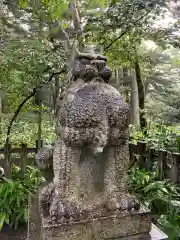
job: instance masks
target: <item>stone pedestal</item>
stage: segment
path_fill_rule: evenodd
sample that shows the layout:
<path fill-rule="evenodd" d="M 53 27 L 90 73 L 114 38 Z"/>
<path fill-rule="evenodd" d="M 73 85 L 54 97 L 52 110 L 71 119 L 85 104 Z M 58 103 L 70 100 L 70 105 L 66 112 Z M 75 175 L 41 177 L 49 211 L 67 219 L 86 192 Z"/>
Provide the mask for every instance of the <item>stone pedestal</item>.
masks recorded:
<path fill-rule="evenodd" d="M 107 217 L 85 221 L 77 222 L 69 224 L 54 225 L 50 225 L 47 221 L 47 219 L 40 219 L 38 197 L 37 195 L 33 197 L 30 197 L 29 206 L 29 217 L 28 236 L 27 240 L 112 240 L 116 240 L 120 239 L 125 240 L 160 240 L 167 239 L 167 236 L 155 226 L 156 225 L 151 224 L 152 215 L 148 209 L 145 209 L 142 205 L 140 211 L 136 212 L 128 213 L 124 213 L 123 215 L 116 217 L 118 216 Z"/>
<path fill-rule="evenodd" d="M 34 196 L 30 195 L 29 197 L 28 206 L 28 223 L 27 236 L 27 240 L 41 240 L 41 227 L 42 223 L 39 210 L 39 201 L 38 194 Z"/>
<path fill-rule="evenodd" d="M 151 229 L 151 213 L 147 210 L 141 207 L 141 210 L 137 212 L 125 213 L 119 216 L 103 217 L 104 218 L 94 219 L 67 224 L 55 225 L 49 225 L 45 219 L 43 219 L 42 228 L 42 240 L 90 240 L 121 239 L 136 239 L 149 240 L 150 238 L 149 233 Z"/>

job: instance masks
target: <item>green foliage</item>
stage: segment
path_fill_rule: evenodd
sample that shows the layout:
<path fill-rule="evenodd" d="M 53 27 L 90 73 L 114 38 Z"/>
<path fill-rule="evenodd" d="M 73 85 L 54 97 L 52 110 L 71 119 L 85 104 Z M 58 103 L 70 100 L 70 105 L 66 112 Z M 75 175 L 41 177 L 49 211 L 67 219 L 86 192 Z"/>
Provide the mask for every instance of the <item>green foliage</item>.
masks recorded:
<path fill-rule="evenodd" d="M 34 88 L 44 81 L 45 76 L 44 70 L 47 74 L 52 67 L 59 69 L 64 62 L 59 59 L 57 64 L 57 58 L 55 58 L 55 53 L 49 51 L 50 47 L 49 43 L 40 39 L 17 39 L 9 42 L 3 50 L 0 56 L 0 73 L 1 77 L 0 82 L 0 87 L 4 93 L 4 97 L 6 101 L 6 105 L 8 105 L 12 108 L 10 110 L 18 107 L 19 103 L 27 96 L 27 94 L 31 93 Z M 27 103 L 32 105 L 31 101 Z"/>
<path fill-rule="evenodd" d="M 161 96 L 161 100 L 166 99 L 165 104 L 169 106 L 169 110 L 176 109 L 179 116 L 179 97 L 172 99 L 172 93 L 178 97 L 179 85 L 174 85 L 172 78 L 172 67 L 167 70 L 164 63 L 160 68 L 160 75 L 156 74 L 156 70 L 157 61 L 154 61 L 151 51 L 143 51 L 141 42 L 145 39 L 153 39 L 162 47 L 168 48 L 164 43 L 171 34 L 174 28 L 166 30 L 160 28 L 160 38 L 159 31 L 152 26 L 156 17 L 163 14 L 163 8 L 168 1 L 160 0 L 119 0 L 108 1 L 106 0 L 89 0 L 87 1 L 78 1 L 84 27 L 86 43 L 97 44 L 106 47 L 113 41 L 117 39 L 106 54 L 112 68 L 116 69 L 120 67 L 134 68 L 134 61 L 137 57 L 141 66 L 141 70 L 146 92 L 150 91 L 148 86 L 151 86 L 151 92 L 156 93 L 157 98 L 154 98 L 154 93 L 149 97 L 159 117 L 161 112 L 157 107 L 157 99 Z M 35 87 L 44 80 L 43 72 L 49 65 L 52 71 L 59 69 L 63 65 L 67 57 L 63 45 L 57 39 L 52 43 L 51 37 L 53 30 L 51 28 L 52 20 L 59 19 L 63 27 L 72 30 L 72 13 L 68 6 L 71 1 L 65 0 L 40 0 L 38 1 L 18 0 L 18 6 L 7 3 L 13 17 L 9 17 L 10 14 L 4 15 L 4 20 L 1 37 L 5 43 L 1 49 L 0 60 L 0 84 L 10 115 L 19 104 L 32 90 Z M 167 232 L 171 232 L 173 240 L 178 238 L 179 224 L 179 213 L 175 211 L 175 198 L 179 197 L 176 188 L 167 181 L 159 181 L 155 172 L 148 173 L 144 170 L 132 169 L 130 173 L 130 185 L 131 191 L 135 192 L 139 198 L 155 212 L 161 214 L 160 220 Z M 34 193 L 40 182 L 39 172 L 35 169 L 29 168 L 24 178 L 22 174 L 17 167 L 13 167 L 13 180 L 2 179 L 0 185 L 0 221 L 2 226 L 5 222 L 16 227 L 20 223 L 25 222 L 27 215 L 27 197 L 30 192 Z M 180 151 L 180 131 L 160 124 L 151 124 L 147 131 L 146 137 L 143 132 L 133 130 L 131 136 L 134 142 L 138 140 L 144 140 L 157 149 L 163 148 L 172 151 Z M 32 146 L 37 138 L 37 113 L 30 118 L 30 114 L 37 109 L 33 102 L 29 101 L 23 109 L 26 118 L 18 118 L 12 129 L 10 140 L 14 146 L 18 146 L 22 142 Z M 55 138 L 54 127 L 43 117 L 42 126 L 42 139 L 47 142 L 54 142 Z M 5 136 L 10 117 L 1 118 L 1 128 L 0 145 L 4 144 Z M 152 104 L 147 111 L 151 115 Z M 28 29 L 21 30 L 24 23 Z M 179 79 L 177 73 L 173 77 Z M 124 32 L 126 33 L 118 39 L 118 38 Z M 171 81 L 173 84 L 166 84 Z M 19 6 L 24 9 L 19 9 Z"/>
<path fill-rule="evenodd" d="M 143 135 L 145 134 L 140 130 L 138 132 L 132 125 L 131 127 L 132 131 L 131 132 L 131 139 L 133 143 L 135 143 L 139 140 L 142 140 L 147 142 L 150 147 L 154 147 L 156 149 L 164 149 L 173 152 L 180 152 L 180 130 L 178 126 L 176 127 L 168 126 L 161 124 L 155 123 L 151 123 L 147 130 L 147 135 Z"/>
<path fill-rule="evenodd" d="M 37 123 L 38 122 L 36 114 L 24 113 L 13 126 L 10 138 L 10 141 L 13 145 L 13 147 L 19 147 L 20 144 L 23 143 L 27 144 L 29 148 L 30 147 L 35 146 L 35 142 L 37 139 L 38 126 Z M 43 139 L 45 143 L 51 143 L 55 141 L 56 137 L 54 130 L 54 126 L 51 126 L 48 116 L 45 115 L 42 122 L 42 139 Z M 7 131 L 7 127 L 9 123 L 9 118 L 6 117 L 1 119 L 1 129 L 0 142 L 0 146 L 4 146 L 3 145 L 5 141 Z"/>
<path fill-rule="evenodd" d="M 70 11 L 69 5 L 71 2 L 72 1 L 64 0 L 40 0 L 38 4 L 42 4 L 42 7 L 46 7 L 45 8 L 51 20 L 64 20 L 63 17 L 64 14 L 68 14 L 71 15 L 71 9 Z M 99 8 L 104 9 L 104 8 L 109 6 L 109 1 L 107 0 L 98 0 L 100 1 L 94 0 L 90 0 L 92 1 L 83 1 L 80 3 L 82 8 L 85 9 L 93 9 Z M 31 6 L 31 1 L 27 0 L 19 0 L 19 3 L 20 7 L 25 8 L 27 8 L 30 4 Z"/>
<path fill-rule="evenodd" d="M 179 189 L 167 180 L 159 181 L 157 176 L 156 171 L 150 172 L 145 171 L 147 170 L 136 168 L 137 167 L 130 169 L 129 174 L 129 186 L 130 192 L 136 195 L 138 199 L 151 209 L 151 211 L 159 215 L 158 223 L 163 230 L 168 234 L 170 240 L 175 240 L 179 239 L 180 233 L 180 196 Z"/>
<path fill-rule="evenodd" d="M 29 194 L 33 194 L 36 193 L 38 186 L 44 181 L 45 181 L 43 177 L 41 175 L 39 170 L 33 167 L 28 166 L 27 171 L 24 176 L 20 168 L 14 165 L 12 168 L 12 179 L 7 179 L 3 177 L 0 180 L 0 231 L 5 223 L 12 227 L 17 228 L 20 224 L 24 224 L 27 220 L 28 216 L 28 198 Z"/>
<path fill-rule="evenodd" d="M 178 60 L 180 56 L 179 49 L 171 47 L 168 49 L 162 50 L 162 48 L 157 48 L 152 52 L 151 57 L 151 62 L 149 62 L 149 67 L 144 65 L 143 67 L 144 71 L 144 81 L 146 92 L 146 108 L 147 116 L 152 119 L 160 122 L 162 121 L 167 124 L 178 123 L 180 118 L 179 109 L 179 80 L 178 82 L 179 76 L 179 65 Z"/>
<path fill-rule="evenodd" d="M 41 1 L 46 7 L 48 11 L 53 19 L 62 19 L 62 16 L 63 14 L 68 8 L 69 1 L 65 0 L 41 0 Z"/>
<path fill-rule="evenodd" d="M 158 223 L 164 228 L 162 228 L 166 233 L 168 236 L 170 240 L 175 240 L 180 239 L 180 207 L 178 202 L 177 208 L 173 211 L 168 213 L 170 214 L 166 215 L 161 215 L 160 220 L 159 218 Z"/>
<path fill-rule="evenodd" d="M 88 9 L 92 9 L 101 8 L 101 10 L 104 10 L 104 8 L 109 6 L 109 1 L 107 0 L 87 0 L 89 1 L 84 1 L 83 6 L 84 8 Z"/>
<path fill-rule="evenodd" d="M 176 187 L 169 182 L 168 180 L 160 181 L 158 179 L 156 172 L 148 172 L 144 169 L 140 170 L 139 168 L 132 168 L 130 171 L 130 178 L 129 183 L 130 189 L 134 189 L 133 190 L 138 196 L 141 200 L 151 208 L 153 212 L 159 213 L 166 213 L 170 208 L 172 204 L 172 200 L 176 200 L 179 196 Z"/>

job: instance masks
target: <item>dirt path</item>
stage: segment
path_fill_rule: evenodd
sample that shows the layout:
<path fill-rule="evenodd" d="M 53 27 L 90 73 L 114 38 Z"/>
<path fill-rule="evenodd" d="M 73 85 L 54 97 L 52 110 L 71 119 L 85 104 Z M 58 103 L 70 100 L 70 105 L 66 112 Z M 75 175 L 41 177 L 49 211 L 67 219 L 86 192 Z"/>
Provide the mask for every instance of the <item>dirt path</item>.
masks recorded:
<path fill-rule="evenodd" d="M 2 230 L 0 232 L 0 240 L 26 240 L 27 234 L 27 227 L 25 226 L 18 229 L 16 231 L 10 228 L 6 225 L 7 226 L 4 226 Z"/>

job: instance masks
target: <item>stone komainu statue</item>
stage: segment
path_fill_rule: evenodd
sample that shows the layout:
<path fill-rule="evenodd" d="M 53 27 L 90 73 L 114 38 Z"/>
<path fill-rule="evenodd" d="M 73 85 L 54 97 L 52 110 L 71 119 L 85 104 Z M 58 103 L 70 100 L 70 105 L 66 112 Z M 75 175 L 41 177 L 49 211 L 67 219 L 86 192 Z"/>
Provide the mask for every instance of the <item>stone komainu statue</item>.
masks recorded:
<path fill-rule="evenodd" d="M 57 103 L 59 108 L 58 112 L 59 134 L 53 150 L 53 162 L 54 178 L 52 183 L 42 189 L 40 196 L 40 209 L 42 216 L 52 223 L 65 223 L 99 217 L 108 216 L 130 210 L 139 208 L 139 205 L 132 196 L 128 195 L 126 182 L 129 160 L 127 131 L 130 118 L 130 110 L 120 94 L 116 89 L 109 84 L 112 72 L 107 66 L 107 61 L 105 57 L 94 53 L 81 53 L 75 58 L 72 71 L 73 81 L 66 91 L 63 96 L 59 97 Z M 49 164 L 51 157 L 47 154 L 45 162 Z M 39 157 L 37 162 L 41 162 L 41 157 Z"/>

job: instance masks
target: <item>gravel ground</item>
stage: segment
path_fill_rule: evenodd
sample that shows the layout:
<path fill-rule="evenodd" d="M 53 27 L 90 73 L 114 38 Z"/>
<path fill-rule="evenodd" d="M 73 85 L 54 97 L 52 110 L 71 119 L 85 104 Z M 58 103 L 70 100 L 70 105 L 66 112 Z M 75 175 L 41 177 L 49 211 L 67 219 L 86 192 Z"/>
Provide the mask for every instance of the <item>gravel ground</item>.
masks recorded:
<path fill-rule="evenodd" d="M 27 226 L 22 227 L 17 229 L 16 231 L 12 229 L 7 226 L 4 226 L 2 230 L 0 232 L 0 240 L 26 240 L 27 232 Z"/>

